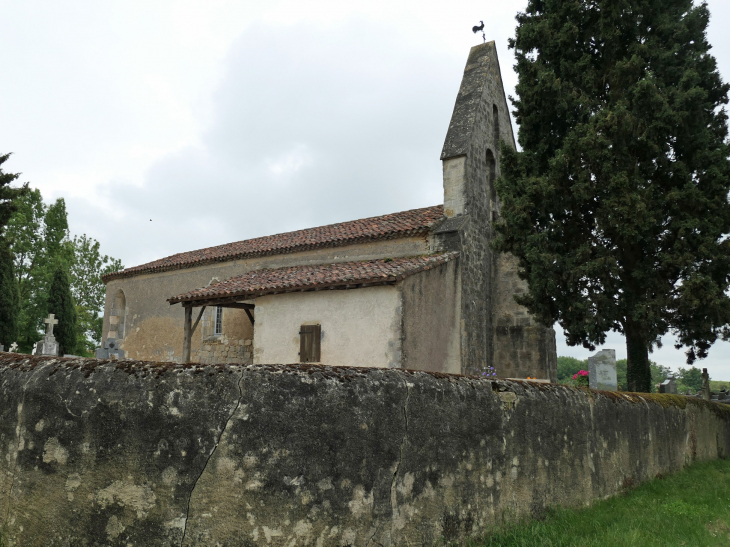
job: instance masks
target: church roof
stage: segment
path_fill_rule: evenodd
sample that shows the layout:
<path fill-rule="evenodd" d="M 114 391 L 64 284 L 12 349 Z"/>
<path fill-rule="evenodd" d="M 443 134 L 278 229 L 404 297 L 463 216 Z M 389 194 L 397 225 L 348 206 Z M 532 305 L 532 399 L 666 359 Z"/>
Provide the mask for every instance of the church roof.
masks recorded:
<path fill-rule="evenodd" d="M 308 265 L 256 270 L 183 294 L 167 299 L 170 303 L 211 301 L 212 306 L 216 300 L 244 300 L 269 294 L 326 289 L 342 289 L 376 285 L 393 284 L 409 276 L 445 263 L 457 257 L 458 251 L 439 255 L 398 258 L 315 265 Z"/>
<path fill-rule="evenodd" d="M 186 268 L 218 262 L 223 262 L 257 256 L 291 253 L 325 247 L 335 247 L 380 240 L 401 238 L 428 233 L 429 228 L 443 216 L 443 205 L 428 207 L 385 215 L 251 239 L 177 254 L 141 265 L 108 274 L 102 277 L 104 282 L 147 273 L 155 273 Z"/>

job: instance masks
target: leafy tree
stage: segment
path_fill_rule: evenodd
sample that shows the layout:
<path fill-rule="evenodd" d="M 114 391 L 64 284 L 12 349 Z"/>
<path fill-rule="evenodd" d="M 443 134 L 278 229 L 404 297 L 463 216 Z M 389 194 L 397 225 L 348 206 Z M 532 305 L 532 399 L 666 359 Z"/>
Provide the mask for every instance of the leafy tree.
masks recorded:
<path fill-rule="evenodd" d="M 703 381 L 700 369 L 695 367 L 685 368 L 679 367 L 678 381 L 684 386 L 697 390 L 702 388 Z"/>
<path fill-rule="evenodd" d="M 564 383 L 570 381 L 575 374 L 580 370 L 587 370 L 588 368 L 587 360 L 580 360 L 574 357 L 562 356 L 557 357 L 558 379 L 558 383 Z"/>
<path fill-rule="evenodd" d="M 652 388 L 658 384 L 663 382 L 672 376 L 674 376 L 670 368 L 658 364 L 653 361 L 650 361 L 651 380 L 651 384 Z"/>
<path fill-rule="evenodd" d="M 20 296 L 19 341 L 21 349 L 27 351 L 40 338 L 39 329 L 42 329 L 42 319 L 45 315 L 47 306 L 48 264 L 46 258 L 44 238 L 46 209 L 40 193 L 37 189 L 32 189 L 17 201 L 18 208 L 8 224 L 8 238 L 15 257 L 14 268 Z"/>
<path fill-rule="evenodd" d="M 18 332 L 19 294 L 17 285 L 14 274 L 13 261 L 13 256 L 7 243 L 4 239 L 0 237 L 0 345 L 4 345 L 7 350 L 12 343 L 16 341 Z"/>
<path fill-rule="evenodd" d="M 74 237 L 72 241 L 74 256 L 70 271 L 72 291 L 77 307 L 79 349 L 84 349 L 88 353 L 92 352 L 96 344 L 101 344 L 101 324 L 99 314 L 103 309 L 105 301 L 105 285 L 101 279 L 102 275 L 123 269 L 121 261 L 100 253 L 100 245 L 98 241 L 85 235 Z"/>
<path fill-rule="evenodd" d="M 15 256 L 15 269 L 21 304 L 19 345 L 26 351 L 40 338 L 44 329 L 43 319 L 47 314 L 48 296 L 53 275 L 59 264 L 64 264 L 70 277 L 72 293 L 76 302 L 77 322 L 77 341 L 76 352 L 89 355 L 101 340 L 101 322 L 99 316 L 104 307 L 105 286 L 101 279 L 102 274 L 124 268 L 119 260 L 101 254 L 99 242 L 85 235 L 70 239 L 65 201 L 60 199 L 48 206 L 44 204 L 40 191 L 34 189 L 18 200 L 18 209 L 11 218 L 8 227 L 8 233 Z"/>
<path fill-rule="evenodd" d="M 77 316 L 75 303 L 71 291 L 71 286 L 66 264 L 59 260 L 53 273 L 48 299 L 47 312 L 54 315 L 58 322 L 54 330 L 55 337 L 59 344 L 61 355 L 75 353 L 77 346 Z"/>
<path fill-rule="evenodd" d="M 44 205 L 40 190 L 34 189 L 18 200 L 17 210 L 12 216 L 8 225 L 8 238 L 15 256 L 15 271 L 20 297 L 19 342 L 21 349 L 28 350 L 42 335 L 44 328 L 43 319 L 46 315 L 49 291 L 54 272 L 61 263 L 68 269 L 75 258 L 69 235 L 65 201 L 61 198 L 49 206 Z"/>
<path fill-rule="evenodd" d="M 616 361 L 617 373 L 617 385 L 618 389 L 623 391 L 627 390 L 627 359 L 620 359 Z"/>
<path fill-rule="evenodd" d="M 517 299 L 545 324 L 561 323 L 569 344 L 595 348 L 610 330 L 623 332 L 627 341 L 627 385 L 631 391 L 650 391 L 651 379 L 648 351 L 670 329 L 678 338 L 678 347 L 686 346 L 688 363 L 704 356 L 718 337 L 728 336 L 730 265 L 730 203 L 730 147 L 727 141 L 727 85 L 722 82 L 705 35 L 709 14 L 706 4 L 693 5 L 692 0 L 637 0 L 622 3 L 606 0 L 528 0 L 526 11 L 517 16 L 519 26 L 510 47 L 515 49 L 519 81 L 515 103 L 521 153 L 502 146 L 501 177 L 496 186 L 503 202 L 495 249 L 516 255 L 530 291 Z"/>

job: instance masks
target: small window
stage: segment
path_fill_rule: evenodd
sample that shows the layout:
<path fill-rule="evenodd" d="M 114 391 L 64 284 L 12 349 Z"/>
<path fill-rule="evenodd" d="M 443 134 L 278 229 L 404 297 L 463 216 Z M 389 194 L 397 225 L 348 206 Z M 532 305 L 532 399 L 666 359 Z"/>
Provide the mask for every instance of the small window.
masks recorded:
<path fill-rule="evenodd" d="M 222 334 L 223 318 L 223 307 L 217 305 L 215 313 L 215 317 L 214 334 L 217 335 Z"/>
<path fill-rule="evenodd" d="M 495 150 L 499 150 L 500 133 L 499 114 L 496 104 L 493 104 L 493 132 L 494 144 Z"/>
<path fill-rule="evenodd" d="M 487 180 L 487 186 L 489 190 L 490 198 L 492 202 L 492 207 L 496 206 L 497 197 L 495 185 L 496 175 L 496 163 L 494 155 L 490 149 L 487 149 L 486 154 Z"/>
<path fill-rule="evenodd" d="M 300 362 L 304 363 L 311 362 L 320 362 L 320 351 L 321 325 L 302 325 L 300 329 Z"/>

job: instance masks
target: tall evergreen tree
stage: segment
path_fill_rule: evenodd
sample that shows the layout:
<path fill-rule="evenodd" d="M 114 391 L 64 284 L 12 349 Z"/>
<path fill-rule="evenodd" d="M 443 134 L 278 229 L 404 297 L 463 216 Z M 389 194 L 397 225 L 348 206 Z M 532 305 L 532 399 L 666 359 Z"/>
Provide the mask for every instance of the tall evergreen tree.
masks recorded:
<path fill-rule="evenodd" d="M 627 380 L 630 391 L 650 391 L 651 379 L 648 352 L 668 330 L 677 335 L 678 347 L 687 346 L 688 363 L 706 356 L 710 346 L 727 332 L 730 302 L 726 295 L 730 279 L 730 242 L 725 237 L 730 231 L 730 167 L 726 112 L 728 85 L 722 82 L 705 35 L 709 17 L 707 5 L 685 0 L 528 0 L 527 10 L 519 15 L 516 37 L 509 45 L 516 50 L 517 98 L 514 102 L 522 153 L 503 148 L 501 162 L 502 178 L 497 187 L 504 204 L 495 249 L 517 255 L 530 292 L 518 299 L 544 323 L 560 322 L 569 344 L 589 347 L 604 343 L 607 330 L 622 331 L 626 337 L 628 358 Z"/>
<path fill-rule="evenodd" d="M 6 162 L 11 154 L 0 155 L 0 237 L 3 237 L 5 228 L 16 209 L 16 200 L 21 196 L 27 192 L 27 183 L 19 188 L 10 186 L 19 176 L 19 174 L 5 173 L 2 168 L 2 164 Z"/>
<path fill-rule="evenodd" d="M 19 295 L 14 273 L 13 262 L 14 258 L 9 246 L 6 236 L 6 228 L 12 215 L 17 209 L 17 200 L 27 193 L 27 184 L 19 188 L 9 186 L 18 178 L 19 174 L 5 173 L 2 168 L 2 164 L 9 158 L 10 154 L 0 155 L 0 344 L 9 346 L 16 339 L 18 331 Z"/>
<path fill-rule="evenodd" d="M 65 353 L 73 354 L 77 347 L 77 312 L 71 290 L 68 267 L 63 261 L 58 261 L 54 270 L 50 287 L 47 310 L 49 314 L 53 313 L 59 322 L 54 331 L 56 339 L 59 344 L 61 356 Z"/>
<path fill-rule="evenodd" d="M 19 298 L 18 286 L 15 278 L 14 271 L 13 256 L 7 243 L 1 236 L 0 238 L 0 345 L 4 345 L 7 350 L 11 344 L 17 340 L 18 330 Z"/>

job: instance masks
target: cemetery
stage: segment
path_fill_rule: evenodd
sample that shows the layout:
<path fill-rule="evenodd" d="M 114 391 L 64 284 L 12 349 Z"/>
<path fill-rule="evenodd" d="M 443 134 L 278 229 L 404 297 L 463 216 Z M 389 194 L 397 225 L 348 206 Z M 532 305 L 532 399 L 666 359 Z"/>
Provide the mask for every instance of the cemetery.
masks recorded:
<path fill-rule="evenodd" d="M 713 392 L 706 367 L 699 390 L 679 394 L 677 379 L 669 375 L 650 392 L 646 342 L 661 336 L 629 314 L 625 325 L 631 392 L 620 389 L 615 348 L 597 347 L 573 385 L 558 384 L 554 308 L 562 290 L 577 300 L 595 292 L 607 311 L 613 298 L 599 281 L 581 288 L 565 274 L 558 283 L 535 283 L 546 271 L 571 262 L 554 249 L 539 261 L 547 270 L 529 270 L 516 231 L 508 238 L 502 215 L 537 214 L 544 204 L 511 205 L 503 182 L 519 162 L 495 45 L 485 41 L 471 49 L 442 151 L 443 204 L 188 251 L 104 274 L 106 300 L 94 358 L 77 357 L 64 341 L 62 312 L 47 314 L 43 336 L 26 355 L 15 341 L 0 353 L 0 546 L 78 546 L 373 547 L 462 545 L 501 525 L 544 518 L 554 507 L 583 508 L 692 465 L 730 457 L 730 402 L 726 387 Z M 620 321 L 588 306 L 568 306 L 577 335 L 560 318 L 570 344 L 593 348 L 588 331 L 616 330 Z M 687 346 L 702 359 L 719 326 L 684 323 Z M 556 236 L 562 248 L 582 245 L 569 230 Z M 583 254 L 623 247 L 590 243 Z M 614 266 L 622 261 L 606 254 L 594 262 Z M 536 304 L 541 289 L 550 298 L 547 311 Z M 667 315 L 659 323 L 675 327 Z"/>

